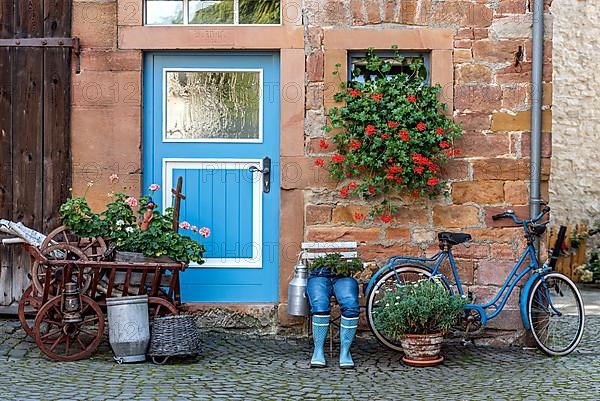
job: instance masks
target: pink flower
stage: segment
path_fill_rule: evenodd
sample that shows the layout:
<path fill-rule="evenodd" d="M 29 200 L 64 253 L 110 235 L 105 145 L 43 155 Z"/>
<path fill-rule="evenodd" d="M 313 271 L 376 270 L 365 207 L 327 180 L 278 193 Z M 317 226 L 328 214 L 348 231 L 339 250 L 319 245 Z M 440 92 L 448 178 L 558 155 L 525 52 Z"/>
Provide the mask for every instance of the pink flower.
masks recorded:
<path fill-rule="evenodd" d="M 117 174 L 113 174 L 109 176 L 109 179 L 111 183 L 115 183 L 119 178 Z"/>
<path fill-rule="evenodd" d="M 196 225 L 192 225 L 190 229 L 194 232 L 198 232 L 198 227 Z"/>
<path fill-rule="evenodd" d="M 204 238 L 208 238 L 209 237 L 211 232 L 209 228 L 205 227 L 203 227 L 199 230 L 199 234 L 203 236 Z"/>
<path fill-rule="evenodd" d="M 153 192 L 158 191 L 160 189 L 160 185 L 155 183 L 153 184 L 151 184 L 148 189 Z"/>
<path fill-rule="evenodd" d="M 137 207 L 138 205 L 138 200 L 134 197 L 129 197 L 124 201 L 128 206 L 133 207 Z"/>
<path fill-rule="evenodd" d="M 185 221 L 184 221 L 179 224 L 179 228 L 181 228 L 187 230 L 191 228 L 191 226 L 189 222 Z"/>

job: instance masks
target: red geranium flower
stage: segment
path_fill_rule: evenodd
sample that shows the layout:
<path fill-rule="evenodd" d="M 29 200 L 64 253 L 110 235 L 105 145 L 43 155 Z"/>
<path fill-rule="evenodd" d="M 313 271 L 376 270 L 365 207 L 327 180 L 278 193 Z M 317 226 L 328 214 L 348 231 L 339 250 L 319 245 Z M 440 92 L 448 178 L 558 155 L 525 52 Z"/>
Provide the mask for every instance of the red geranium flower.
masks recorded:
<path fill-rule="evenodd" d="M 385 140 L 385 139 L 389 139 L 390 136 L 387 134 L 383 134 L 382 133 L 381 138 Z"/>
<path fill-rule="evenodd" d="M 448 149 L 444 150 L 444 153 L 448 156 L 450 157 L 453 156 L 453 150 L 451 149 Z"/>
<path fill-rule="evenodd" d="M 401 184 L 403 182 L 403 178 L 401 177 L 397 177 L 396 179 L 395 177 L 395 181 L 399 184 Z"/>
<path fill-rule="evenodd" d="M 461 149 L 455 149 L 454 151 L 454 155 L 460 155 L 462 153 Z"/>
<path fill-rule="evenodd" d="M 400 130 L 398 133 L 400 137 L 403 141 L 409 141 L 410 139 L 410 135 L 409 137 L 408 131 L 404 130 Z"/>
<path fill-rule="evenodd" d="M 320 139 L 319 145 L 321 149 L 326 149 L 330 146 L 329 145 L 324 139 Z"/>
<path fill-rule="evenodd" d="M 387 223 L 391 222 L 392 218 L 393 217 L 389 214 L 383 214 L 379 216 L 381 217 L 380 218 L 383 223 Z"/>
<path fill-rule="evenodd" d="M 422 122 L 419 122 L 416 126 L 417 130 L 421 131 L 421 132 L 425 130 L 426 128 L 426 124 Z"/>
<path fill-rule="evenodd" d="M 415 166 L 413 169 L 414 172 L 420 175 L 423 174 L 424 170 L 425 169 L 421 166 Z"/>
<path fill-rule="evenodd" d="M 350 190 L 354 190 L 357 186 L 356 182 L 350 182 L 348 186 L 348 187 Z"/>
<path fill-rule="evenodd" d="M 375 194 L 376 190 L 374 186 L 370 185 L 368 189 L 368 190 L 370 194 Z"/>
<path fill-rule="evenodd" d="M 370 96 L 372 97 L 371 98 L 376 101 L 378 102 L 382 100 L 383 96 L 383 94 L 374 94 Z"/>
<path fill-rule="evenodd" d="M 411 102 L 413 103 L 417 101 L 417 100 L 416 96 L 412 95 L 410 95 L 406 97 L 407 101 Z"/>
<path fill-rule="evenodd" d="M 319 167 L 323 167 L 325 162 L 324 159 L 320 158 L 316 158 L 314 162 L 315 166 Z"/>
<path fill-rule="evenodd" d="M 387 124 L 389 128 L 393 129 L 398 127 L 399 123 L 391 121 L 388 121 Z"/>
<path fill-rule="evenodd" d="M 358 140 L 355 139 L 351 140 L 349 144 L 352 149 L 359 149 L 361 146 L 361 142 Z"/>
<path fill-rule="evenodd" d="M 365 215 L 363 213 L 355 212 L 354 215 L 354 219 L 357 220 L 361 220 L 365 218 Z"/>
<path fill-rule="evenodd" d="M 446 141 L 441 141 L 439 144 L 440 148 L 444 149 L 449 147 L 451 145 Z"/>
<path fill-rule="evenodd" d="M 372 135 L 376 134 L 376 128 L 372 125 L 367 125 L 365 129 L 365 133 L 366 132 L 368 136 L 372 136 Z"/>
<path fill-rule="evenodd" d="M 349 89 L 349 94 L 353 97 L 359 97 L 361 95 L 361 91 L 356 89 Z"/>
<path fill-rule="evenodd" d="M 339 192 L 341 196 L 345 197 L 349 195 L 348 194 L 349 192 L 347 187 L 343 187 Z"/>
<path fill-rule="evenodd" d="M 431 177 L 427 182 L 428 185 L 430 186 L 434 186 L 438 184 L 439 183 L 439 179 L 436 177 Z"/>
<path fill-rule="evenodd" d="M 344 161 L 345 160 L 345 156 L 338 154 L 336 154 L 332 156 L 332 161 L 338 163 L 340 163 Z"/>
<path fill-rule="evenodd" d="M 428 169 L 430 172 L 434 172 L 434 173 L 438 171 L 439 167 L 435 164 L 431 163 L 430 165 L 429 163 Z"/>
<path fill-rule="evenodd" d="M 441 128 L 437 128 L 435 131 L 436 134 L 443 136 L 444 134 L 444 130 Z"/>

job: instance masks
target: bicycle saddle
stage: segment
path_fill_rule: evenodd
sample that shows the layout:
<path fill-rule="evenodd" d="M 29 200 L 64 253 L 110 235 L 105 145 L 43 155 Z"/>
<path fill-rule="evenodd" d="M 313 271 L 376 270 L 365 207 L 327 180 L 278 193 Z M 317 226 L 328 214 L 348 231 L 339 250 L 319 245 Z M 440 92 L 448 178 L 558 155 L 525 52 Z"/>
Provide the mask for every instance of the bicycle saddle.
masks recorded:
<path fill-rule="evenodd" d="M 455 245 L 463 243 L 471 240 L 472 238 L 470 234 L 463 233 L 441 232 L 442 233 L 438 233 L 438 239 L 441 241 L 445 241 L 452 245 Z"/>

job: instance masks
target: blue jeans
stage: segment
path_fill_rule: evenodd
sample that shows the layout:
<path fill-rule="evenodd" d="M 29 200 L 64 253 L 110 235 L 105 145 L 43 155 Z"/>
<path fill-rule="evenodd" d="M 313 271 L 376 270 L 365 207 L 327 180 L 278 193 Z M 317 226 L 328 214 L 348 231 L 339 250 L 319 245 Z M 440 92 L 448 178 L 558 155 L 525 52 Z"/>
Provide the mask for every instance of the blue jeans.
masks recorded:
<path fill-rule="evenodd" d="M 330 296 L 334 295 L 340 307 L 342 315 L 347 318 L 354 318 L 359 316 L 360 310 L 358 299 L 358 282 L 352 277 L 333 275 L 330 271 L 323 269 L 324 270 L 311 271 L 307 284 L 307 293 L 311 307 L 311 314 L 326 315 L 330 313 Z"/>

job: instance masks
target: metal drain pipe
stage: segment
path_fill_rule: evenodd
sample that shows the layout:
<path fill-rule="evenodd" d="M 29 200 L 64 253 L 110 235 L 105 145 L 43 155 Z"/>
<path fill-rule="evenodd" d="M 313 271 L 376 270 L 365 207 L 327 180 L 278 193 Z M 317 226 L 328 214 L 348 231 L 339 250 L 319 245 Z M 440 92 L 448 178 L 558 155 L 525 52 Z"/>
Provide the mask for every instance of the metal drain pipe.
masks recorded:
<path fill-rule="evenodd" d="M 541 136 L 542 114 L 542 86 L 544 23 L 544 0 L 537 0 L 533 2 L 533 20 L 532 33 L 533 37 L 532 52 L 532 72 L 531 109 L 530 174 L 530 216 L 533 217 L 539 213 L 540 209 L 541 196 L 540 192 L 541 170 Z"/>

